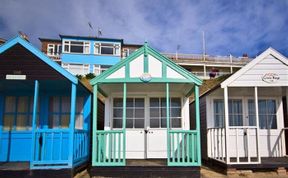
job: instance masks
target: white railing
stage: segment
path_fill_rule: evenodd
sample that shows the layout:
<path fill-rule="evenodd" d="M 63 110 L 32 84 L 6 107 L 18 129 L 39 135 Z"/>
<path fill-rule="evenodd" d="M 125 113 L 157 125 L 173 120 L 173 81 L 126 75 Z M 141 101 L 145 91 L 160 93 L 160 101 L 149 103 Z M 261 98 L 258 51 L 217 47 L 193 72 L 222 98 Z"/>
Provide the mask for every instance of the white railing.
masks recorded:
<path fill-rule="evenodd" d="M 229 126 L 228 133 L 227 141 L 229 144 L 229 157 L 228 157 L 230 164 L 257 164 L 261 162 L 260 158 L 258 141 L 257 132 L 257 127 L 255 126 Z"/>
<path fill-rule="evenodd" d="M 226 150 L 225 143 L 225 128 L 208 128 L 207 131 L 207 139 L 208 157 L 211 158 L 215 159 L 222 162 L 225 162 L 225 148 Z"/>
<path fill-rule="evenodd" d="M 201 78 L 206 78 L 204 79 L 209 78 L 210 78 L 209 75 L 210 72 L 205 72 L 207 73 L 200 71 L 195 71 L 191 72 L 191 73 Z M 229 72 L 218 72 L 214 73 L 216 74 L 214 78 L 218 78 L 217 77 L 229 74 L 232 74 Z"/>
<path fill-rule="evenodd" d="M 203 55 L 199 54 L 185 54 L 167 53 L 160 53 L 163 55 L 171 59 L 176 61 L 179 60 L 179 62 L 189 62 L 193 63 L 194 62 L 211 63 L 217 63 L 236 64 L 242 64 L 244 65 L 251 61 L 253 59 L 246 57 L 237 57 L 239 58 L 232 56 L 217 56 L 205 55 L 205 59 Z"/>

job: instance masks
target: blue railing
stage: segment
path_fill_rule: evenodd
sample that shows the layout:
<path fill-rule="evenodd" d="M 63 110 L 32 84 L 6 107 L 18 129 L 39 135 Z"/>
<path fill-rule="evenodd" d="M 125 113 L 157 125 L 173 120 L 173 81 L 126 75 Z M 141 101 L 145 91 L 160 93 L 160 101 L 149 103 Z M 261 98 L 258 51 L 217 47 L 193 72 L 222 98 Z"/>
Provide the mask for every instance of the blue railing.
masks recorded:
<path fill-rule="evenodd" d="M 35 131 L 35 140 L 33 140 L 35 144 L 33 145 L 35 146 L 34 150 L 32 164 L 32 168 L 35 168 L 40 167 L 45 165 L 48 169 L 50 165 L 51 166 L 66 167 L 69 165 L 68 157 L 69 153 L 69 130 L 67 129 L 56 129 L 58 130 L 52 129 L 40 129 Z"/>
<path fill-rule="evenodd" d="M 88 151 L 89 137 L 88 133 L 89 134 L 87 130 L 75 130 L 74 135 L 74 142 L 73 159 L 73 163 L 75 164 L 79 164 L 87 160 L 86 157 L 87 159 L 89 155 Z"/>

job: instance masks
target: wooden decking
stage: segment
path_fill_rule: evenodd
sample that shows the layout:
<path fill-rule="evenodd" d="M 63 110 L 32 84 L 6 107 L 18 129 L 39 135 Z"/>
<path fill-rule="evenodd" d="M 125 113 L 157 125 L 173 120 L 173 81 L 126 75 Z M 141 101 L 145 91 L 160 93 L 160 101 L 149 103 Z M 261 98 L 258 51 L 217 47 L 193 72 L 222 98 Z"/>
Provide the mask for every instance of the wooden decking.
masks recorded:
<path fill-rule="evenodd" d="M 230 164 L 228 165 L 222 162 L 214 160 L 215 159 L 210 159 L 203 162 L 206 165 L 212 167 L 221 168 L 225 171 L 232 168 L 232 169 L 247 170 L 256 170 L 254 171 L 261 170 L 275 170 L 282 167 L 283 168 L 288 169 L 288 157 L 264 157 L 266 158 L 261 158 L 261 163 L 259 164 Z"/>
<path fill-rule="evenodd" d="M 71 177 L 72 178 L 76 173 L 81 171 L 87 168 L 87 165 L 83 165 L 79 167 L 72 169 L 49 169 L 35 170 L 31 170 L 30 167 L 29 162 L 6 162 L 4 163 L 0 163 L 0 177 L 3 178 L 11 178 L 15 177 L 24 178 L 52 178 L 50 177 L 57 178 L 67 178 Z"/>
<path fill-rule="evenodd" d="M 90 176 L 118 177 L 127 177 L 131 178 L 136 177 L 169 177 L 173 178 L 176 177 L 182 178 L 189 177 L 196 177 L 194 178 L 200 177 L 200 167 L 198 166 L 194 167 L 190 166 L 184 167 L 167 166 L 167 160 L 155 159 L 147 159 L 145 160 L 127 160 L 126 165 L 127 166 L 119 166 L 109 167 L 105 166 L 99 167 L 91 167 L 90 172 Z"/>

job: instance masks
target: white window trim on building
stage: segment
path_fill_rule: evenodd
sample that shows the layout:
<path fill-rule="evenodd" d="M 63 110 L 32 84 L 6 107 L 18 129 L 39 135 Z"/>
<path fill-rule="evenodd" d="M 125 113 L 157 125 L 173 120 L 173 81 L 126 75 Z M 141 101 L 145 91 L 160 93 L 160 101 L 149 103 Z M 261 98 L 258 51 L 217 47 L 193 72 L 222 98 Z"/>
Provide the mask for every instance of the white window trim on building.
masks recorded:
<path fill-rule="evenodd" d="M 61 50 L 60 50 L 62 46 L 61 44 L 48 44 L 47 47 L 47 55 L 50 56 L 59 56 L 61 54 Z M 55 50 L 56 48 L 56 52 Z"/>
<path fill-rule="evenodd" d="M 105 55 L 120 56 L 121 54 L 121 44 L 119 43 L 105 43 L 95 42 L 94 45 L 94 54 L 99 55 Z M 111 48 L 113 48 L 113 54 L 103 54 L 102 51 L 102 47 Z"/>
<path fill-rule="evenodd" d="M 63 45 L 62 45 L 63 47 L 62 52 L 65 53 L 81 54 L 86 54 L 90 54 L 90 42 L 88 41 L 84 41 L 68 40 L 63 40 Z M 83 51 L 82 53 L 80 52 L 71 52 L 71 45 L 76 46 L 83 46 Z M 82 45 L 72 44 L 70 43 L 72 42 L 79 42 L 77 43 L 81 42 L 83 43 Z M 67 50 L 66 48 L 67 46 Z"/>
<path fill-rule="evenodd" d="M 90 65 L 88 64 L 76 64 L 66 63 L 62 63 L 62 67 L 74 75 L 85 75 L 89 73 L 90 73 Z M 76 69 L 78 68 L 74 68 L 78 66 L 80 68 Z"/>

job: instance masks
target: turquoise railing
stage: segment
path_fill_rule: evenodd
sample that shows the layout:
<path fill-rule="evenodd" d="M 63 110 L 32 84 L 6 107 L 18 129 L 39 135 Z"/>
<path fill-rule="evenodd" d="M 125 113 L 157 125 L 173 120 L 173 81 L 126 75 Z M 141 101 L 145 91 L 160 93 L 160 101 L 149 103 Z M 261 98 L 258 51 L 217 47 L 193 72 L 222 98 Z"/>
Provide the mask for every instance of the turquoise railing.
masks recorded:
<path fill-rule="evenodd" d="M 34 150 L 32 162 L 32 168 L 35 168 L 43 166 L 46 167 L 52 166 L 56 168 L 66 167 L 69 165 L 68 156 L 69 138 L 69 130 L 67 129 L 42 129 L 44 130 L 39 129 L 35 131 L 35 140 L 32 141 L 36 144 L 34 144 Z"/>
<path fill-rule="evenodd" d="M 97 130 L 96 133 L 96 144 L 96 150 L 94 150 L 95 158 L 94 162 L 93 160 L 93 165 L 96 166 L 124 166 L 125 164 L 125 135 L 125 131 L 123 130 L 111 130 L 107 131 L 101 130 Z"/>
<path fill-rule="evenodd" d="M 87 160 L 88 154 L 89 139 L 88 132 L 87 130 L 75 130 L 74 135 L 73 159 L 73 163 L 75 164 L 79 164 Z"/>
<path fill-rule="evenodd" d="M 168 151 L 169 149 L 168 156 L 168 165 L 171 166 L 197 166 L 200 164 L 199 161 L 200 155 L 198 155 L 197 147 L 198 145 L 197 134 L 200 134 L 195 130 L 169 130 L 168 133 L 169 134 L 170 144 L 168 144 Z"/>

